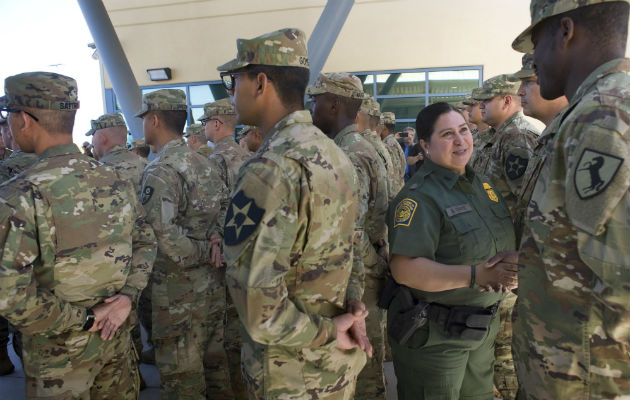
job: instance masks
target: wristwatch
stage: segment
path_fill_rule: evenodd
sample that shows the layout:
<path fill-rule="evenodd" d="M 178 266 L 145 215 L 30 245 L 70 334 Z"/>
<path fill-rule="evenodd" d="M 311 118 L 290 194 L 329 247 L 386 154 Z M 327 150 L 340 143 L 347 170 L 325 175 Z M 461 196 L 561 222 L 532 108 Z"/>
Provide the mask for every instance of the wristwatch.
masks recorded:
<path fill-rule="evenodd" d="M 91 310 L 93 309 L 87 309 L 86 314 L 86 321 L 84 325 L 83 326 L 83 331 L 87 331 L 91 329 L 93 325 L 95 320 L 95 316 L 93 311 Z"/>

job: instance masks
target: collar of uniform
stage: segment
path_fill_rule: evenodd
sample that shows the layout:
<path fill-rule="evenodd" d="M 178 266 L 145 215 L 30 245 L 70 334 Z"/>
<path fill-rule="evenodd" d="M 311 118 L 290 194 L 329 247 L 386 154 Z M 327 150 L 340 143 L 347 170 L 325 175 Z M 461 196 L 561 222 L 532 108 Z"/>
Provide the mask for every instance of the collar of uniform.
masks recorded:
<path fill-rule="evenodd" d="M 24 152 L 20 151 L 22 150 L 16 149 L 18 150 L 13 150 L 10 156 L 9 157 L 9 158 L 13 158 L 17 157 Z"/>
<path fill-rule="evenodd" d="M 216 143 L 215 146 L 216 148 L 224 146 L 229 146 L 233 143 L 236 144 L 236 142 L 234 140 L 233 136 L 225 136 Z"/>
<path fill-rule="evenodd" d="M 126 147 L 124 147 L 121 145 L 115 145 L 109 150 L 108 154 L 111 153 L 118 152 L 127 151 Z"/>
<path fill-rule="evenodd" d="M 287 115 L 275 124 L 273 128 L 268 132 L 267 137 L 260 146 L 259 150 L 266 148 L 269 143 L 274 140 L 276 135 L 286 127 L 290 125 L 301 123 L 305 123 L 312 124 L 312 120 L 310 112 L 305 110 L 299 110 L 291 113 Z"/>
<path fill-rule="evenodd" d="M 522 111 L 517 111 L 512 115 L 498 127 L 496 128 L 496 132 L 499 132 L 503 130 L 515 120 L 518 118 L 520 118 L 524 117 Z"/>
<path fill-rule="evenodd" d="M 335 144 L 337 144 L 337 145 L 342 142 L 342 139 L 346 136 L 350 134 L 358 133 L 358 125 L 356 124 L 351 124 L 344 128 L 340 131 L 337 134 L 334 139 Z"/>
<path fill-rule="evenodd" d="M 180 137 L 172 140 L 166 143 L 162 148 L 158 154 L 159 155 L 163 153 L 167 150 L 178 146 L 186 146 L 184 139 Z"/>
<path fill-rule="evenodd" d="M 42 159 L 53 157 L 65 155 L 70 154 L 79 154 L 81 153 L 78 147 L 73 143 L 68 144 L 64 144 L 51 147 L 47 149 L 39 156 L 39 160 L 44 160 Z"/>
<path fill-rule="evenodd" d="M 570 102 L 570 105 L 576 104 L 600 79 L 607 75 L 619 72 L 630 72 L 630 58 L 617 58 L 619 59 L 614 59 L 603 64 L 590 73 L 578 88 Z"/>
<path fill-rule="evenodd" d="M 460 175 L 450 170 L 435 163 L 428 158 L 425 158 L 423 165 L 417 173 L 421 173 L 425 176 L 433 174 L 443 182 L 448 189 L 452 189 L 459 180 L 463 179 L 471 182 L 474 177 L 474 170 L 468 165 L 466 165 L 465 175 Z"/>
<path fill-rule="evenodd" d="M 369 129 L 363 130 L 365 131 L 360 132 L 360 135 L 364 136 L 371 137 L 376 135 L 376 132 Z"/>

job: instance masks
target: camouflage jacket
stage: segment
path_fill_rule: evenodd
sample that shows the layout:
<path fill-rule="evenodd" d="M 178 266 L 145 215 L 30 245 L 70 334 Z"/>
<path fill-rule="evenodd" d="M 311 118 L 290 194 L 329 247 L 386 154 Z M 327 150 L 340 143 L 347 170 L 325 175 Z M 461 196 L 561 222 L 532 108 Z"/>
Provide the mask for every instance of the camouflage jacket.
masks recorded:
<path fill-rule="evenodd" d="M 228 190 L 231 191 L 234 186 L 235 179 L 243 163 L 251 157 L 251 153 L 236 143 L 232 137 L 228 136 L 218 141 L 215 145 L 214 152 L 208 157 L 219 172 L 219 173 Z"/>
<path fill-rule="evenodd" d="M 360 350 L 342 351 L 336 348 L 336 330 L 331 318 L 344 312 L 346 293 L 353 267 L 353 232 L 357 209 L 357 179 L 349 159 L 313 123 L 308 111 L 298 111 L 288 115 L 275 125 L 260 148 L 239 172 L 226 218 L 224 244 L 228 286 L 246 333 L 243 339 L 242 365 L 245 378 L 261 391 L 254 398 L 279 398 L 280 394 L 290 393 L 294 399 L 326 397 L 332 395 L 352 382 L 357 371 L 350 371 L 350 365 L 359 363 L 362 368 L 365 356 Z"/>
<path fill-rule="evenodd" d="M 25 371 L 32 376 L 50 375 L 71 367 L 72 357 L 84 357 L 87 347 L 100 343 L 99 334 L 82 331 L 87 309 L 118 293 L 129 295 L 133 300 L 146 285 L 156 254 L 155 236 L 135 195 L 132 185 L 112 169 L 82 154 L 74 144 L 51 147 L 40 156 L 37 164 L 0 187 L 0 242 L 2 246 L 0 276 L 0 313 L 24 334 L 24 351 Z"/>
<path fill-rule="evenodd" d="M 213 153 L 214 149 L 208 145 L 206 144 L 202 144 L 195 150 L 199 153 L 207 157 L 208 157 Z"/>
<path fill-rule="evenodd" d="M 136 191 L 138 198 L 141 198 L 141 185 L 142 173 L 148 162 L 147 160 L 126 149 L 124 146 L 114 146 L 99 160 L 102 162 L 111 166 L 119 172 L 124 177 L 132 182 Z"/>
<path fill-rule="evenodd" d="M 10 149 L 6 147 L 5 146 L 4 151 L 0 157 L 0 161 L 8 159 L 12 154 L 13 152 L 14 151 Z"/>
<path fill-rule="evenodd" d="M 524 117 L 521 111 L 514 114 L 496 129 L 491 128 L 487 131 L 488 139 L 480 138 L 480 144 L 476 153 L 474 161 L 471 165 L 478 173 L 488 178 L 500 192 L 507 204 L 513 217 L 516 198 L 520 190 L 521 183 L 534 147 L 539 132 Z"/>
<path fill-rule="evenodd" d="M 392 200 L 394 196 L 393 191 L 393 186 L 397 171 L 394 170 L 392 158 L 385 146 L 376 132 L 371 130 L 365 130 L 359 134 L 364 138 L 374 147 L 378 154 L 382 164 L 386 172 L 388 196 L 388 201 Z"/>
<path fill-rule="evenodd" d="M 491 137 L 492 136 L 492 132 L 490 128 L 484 129 L 486 130 L 480 131 L 476 128 L 471 131 L 473 135 L 473 152 L 470 159 L 468 163 L 469 165 L 474 166 L 477 155 L 480 149 L 484 148 Z"/>
<path fill-rule="evenodd" d="M 10 157 L 0 162 L 0 182 L 4 182 L 8 180 L 14 176 L 22 172 L 32 165 L 37 161 L 37 156 L 33 153 L 26 153 L 18 150 L 12 152 Z"/>
<path fill-rule="evenodd" d="M 630 346 L 630 224 L 630 161 L 628 157 L 630 150 L 630 59 L 616 59 L 601 65 L 586 78 L 571 99 L 567 110 L 559 116 L 559 129 L 552 140 L 547 141 L 548 156 L 544 161 L 527 210 L 528 215 L 519 255 L 519 299 L 514 329 L 514 347 L 521 386 L 528 398 L 615 398 L 630 394 L 630 362 L 627 350 Z"/>
<path fill-rule="evenodd" d="M 406 161 L 404 152 L 393 134 L 390 134 L 383 139 L 383 143 L 390 154 L 390 156 L 395 173 L 392 185 L 393 196 L 395 197 L 400 190 L 404 185 L 404 176 L 406 168 Z"/>

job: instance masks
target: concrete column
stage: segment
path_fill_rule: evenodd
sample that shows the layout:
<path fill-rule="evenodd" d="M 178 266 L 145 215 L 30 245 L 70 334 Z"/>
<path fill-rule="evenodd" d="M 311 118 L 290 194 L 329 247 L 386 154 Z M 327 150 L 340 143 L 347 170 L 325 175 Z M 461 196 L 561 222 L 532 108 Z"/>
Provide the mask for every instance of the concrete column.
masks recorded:
<path fill-rule="evenodd" d="M 133 139 L 143 138 L 142 120 L 133 116 L 141 107 L 142 95 L 132 71 L 102 0 L 77 0 L 93 38 L 101 61 L 109 77 Z"/>
<path fill-rule="evenodd" d="M 310 73 L 310 77 L 309 84 L 313 84 L 321 71 L 332 49 L 354 3 L 354 0 L 328 0 L 326 5 L 317 23 L 311 36 L 308 41 L 308 46 Z"/>

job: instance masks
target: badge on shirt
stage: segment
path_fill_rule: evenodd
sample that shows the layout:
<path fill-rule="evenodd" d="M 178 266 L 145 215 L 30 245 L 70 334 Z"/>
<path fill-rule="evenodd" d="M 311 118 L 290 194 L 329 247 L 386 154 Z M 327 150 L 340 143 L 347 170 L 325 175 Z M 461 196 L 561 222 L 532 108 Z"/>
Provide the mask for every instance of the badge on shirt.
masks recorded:
<path fill-rule="evenodd" d="M 151 198 L 154 191 L 154 188 L 151 186 L 145 186 L 145 187 L 142 192 L 141 199 L 142 206 L 143 205 L 145 205 L 150 199 Z"/>
<path fill-rule="evenodd" d="M 510 180 L 514 180 L 522 177 L 525 172 L 527 168 L 528 162 L 528 158 L 523 158 L 515 154 L 511 154 L 507 157 L 505 167 L 507 176 Z"/>
<path fill-rule="evenodd" d="M 224 229 L 224 240 L 225 244 L 231 246 L 236 245 L 244 240 L 252 234 L 256 229 L 263 217 L 265 212 L 263 208 L 258 207 L 253 199 L 248 197 L 240 190 L 232 199 L 230 204 L 227 210 Z"/>
<path fill-rule="evenodd" d="M 484 182 L 483 185 L 483 187 L 486 191 L 490 200 L 494 202 L 498 202 L 499 200 L 497 195 L 490 184 Z"/>
<path fill-rule="evenodd" d="M 613 155 L 586 148 L 582 153 L 578 162 L 574 177 L 574 182 L 576 191 L 580 199 L 584 200 L 595 196 L 603 192 L 613 179 L 622 164 L 623 159 Z"/>
<path fill-rule="evenodd" d="M 399 202 L 395 209 L 395 215 L 394 228 L 401 226 L 409 226 L 413 218 L 415 211 L 417 207 L 417 202 L 409 198 L 405 198 Z"/>

